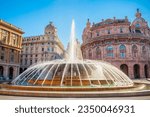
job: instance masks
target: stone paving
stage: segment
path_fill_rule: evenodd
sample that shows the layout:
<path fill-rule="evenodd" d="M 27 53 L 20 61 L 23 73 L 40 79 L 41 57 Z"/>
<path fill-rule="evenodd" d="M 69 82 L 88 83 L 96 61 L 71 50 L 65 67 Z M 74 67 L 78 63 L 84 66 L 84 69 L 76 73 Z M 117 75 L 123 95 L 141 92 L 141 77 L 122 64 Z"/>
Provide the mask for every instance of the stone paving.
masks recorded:
<path fill-rule="evenodd" d="M 84 99 L 85 100 L 90 100 L 88 99 L 93 100 L 150 100 L 150 96 L 146 96 L 132 97 L 115 97 L 109 98 L 111 97 L 107 98 L 50 98 L 36 97 L 26 97 L 14 96 L 10 96 L 0 95 L 0 100 L 69 100 L 67 99 L 72 100 L 80 100 Z"/>

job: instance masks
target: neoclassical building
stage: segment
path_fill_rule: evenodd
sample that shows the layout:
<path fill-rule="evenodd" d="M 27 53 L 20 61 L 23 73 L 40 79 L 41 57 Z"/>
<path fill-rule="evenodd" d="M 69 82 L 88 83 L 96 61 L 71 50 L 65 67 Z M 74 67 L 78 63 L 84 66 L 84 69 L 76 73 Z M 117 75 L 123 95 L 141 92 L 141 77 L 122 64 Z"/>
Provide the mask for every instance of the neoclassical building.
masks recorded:
<path fill-rule="evenodd" d="M 150 77 L 150 72 L 149 74 L 150 68 L 150 29 L 147 22 L 145 20 L 139 10 L 138 8 L 137 11 L 135 15 L 135 18 L 133 22 L 130 22 L 126 16 L 124 19 L 115 19 L 117 18 L 102 20 L 102 22 L 96 23 L 91 24 L 89 20 L 87 21 L 86 26 L 84 29 L 82 37 L 83 42 L 81 46 L 81 48 L 83 55 L 84 59 L 104 60 L 105 61 L 109 62 L 119 68 L 131 78 L 146 78 Z"/>
<path fill-rule="evenodd" d="M 17 76 L 19 75 L 20 61 L 20 56 L 22 40 L 22 35 L 24 32 L 19 28 L 2 20 L 0 20 L 0 80 L 11 80 Z"/>
<path fill-rule="evenodd" d="M 57 30 L 55 26 L 54 26 L 52 22 L 50 22 L 45 28 L 44 35 L 34 36 L 27 37 L 23 38 L 22 48 L 21 57 L 21 62 L 20 73 L 22 72 L 29 67 L 29 66 L 38 62 L 47 61 L 56 59 L 60 59 L 63 58 L 64 52 L 64 47 L 57 34 Z"/>

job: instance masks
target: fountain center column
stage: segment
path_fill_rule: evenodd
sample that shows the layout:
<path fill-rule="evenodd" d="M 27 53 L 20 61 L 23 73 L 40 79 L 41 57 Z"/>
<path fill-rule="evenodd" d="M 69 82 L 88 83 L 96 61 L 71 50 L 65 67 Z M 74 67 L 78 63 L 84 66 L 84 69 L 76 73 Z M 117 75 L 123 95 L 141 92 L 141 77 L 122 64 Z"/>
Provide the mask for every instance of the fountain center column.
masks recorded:
<path fill-rule="evenodd" d="M 69 61 L 74 61 L 76 58 L 76 48 L 75 50 L 76 46 L 76 42 L 75 29 L 75 24 L 74 20 L 72 20 L 71 31 L 70 39 L 69 48 Z"/>

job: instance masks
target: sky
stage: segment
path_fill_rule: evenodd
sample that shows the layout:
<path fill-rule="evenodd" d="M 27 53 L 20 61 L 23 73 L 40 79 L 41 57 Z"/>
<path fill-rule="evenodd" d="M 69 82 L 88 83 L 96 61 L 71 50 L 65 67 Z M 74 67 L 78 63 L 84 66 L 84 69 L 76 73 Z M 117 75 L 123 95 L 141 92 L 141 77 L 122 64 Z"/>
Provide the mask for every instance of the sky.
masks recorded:
<path fill-rule="evenodd" d="M 150 24 L 150 4 L 149 0 L 0 0 L 0 19 L 1 19 L 14 25 L 22 29 L 25 33 L 23 36 L 24 37 L 40 35 L 44 34 L 44 28 L 48 25 L 51 20 L 56 27 L 57 27 L 58 35 L 60 39 L 64 45 L 66 47 L 68 43 L 70 35 L 71 23 L 73 18 L 75 20 L 76 28 L 76 36 L 82 44 L 82 33 L 84 28 L 85 28 L 87 20 L 89 17 L 91 23 L 97 23 L 101 21 L 103 19 L 113 18 L 114 16 L 121 19 L 125 17 L 126 16 L 128 16 L 129 21 L 133 21 L 135 18 L 136 9 L 139 8 L 143 18 Z"/>

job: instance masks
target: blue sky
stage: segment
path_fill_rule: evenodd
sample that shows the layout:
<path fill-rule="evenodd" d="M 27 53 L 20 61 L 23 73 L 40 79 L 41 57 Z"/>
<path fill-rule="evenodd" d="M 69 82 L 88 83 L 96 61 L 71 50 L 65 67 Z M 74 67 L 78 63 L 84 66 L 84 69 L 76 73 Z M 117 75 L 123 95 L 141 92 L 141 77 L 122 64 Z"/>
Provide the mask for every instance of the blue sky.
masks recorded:
<path fill-rule="evenodd" d="M 23 37 L 30 36 L 40 35 L 44 33 L 44 29 L 47 24 L 51 21 L 53 21 L 54 25 L 56 26 L 58 31 L 58 35 L 60 39 L 63 43 L 66 48 L 66 46 L 69 40 L 70 34 L 71 22 L 73 18 L 75 19 L 76 27 L 76 36 L 81 42 L 82 38 L 82 33 L 84 28 L 86 24 L 87 18 L 89 18 L 91 22 L 95 22 L 96 23 L 101 21 L 101 19 L 113 18 L 114 16 L 117 18 L 124 18 L 126 15 L 130 21 L 133 21 L 135 17 L 135 13 L 137 8 L 139 8 L 142 13 L 142 15 L 149 23 L 150 25 L 150 4 L 149 0 L 0 0 L 0 19 L 2 19 L 17 26 L 18 27 L 22 28 L 25 33 Z"/>

